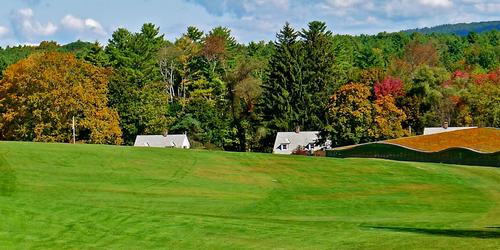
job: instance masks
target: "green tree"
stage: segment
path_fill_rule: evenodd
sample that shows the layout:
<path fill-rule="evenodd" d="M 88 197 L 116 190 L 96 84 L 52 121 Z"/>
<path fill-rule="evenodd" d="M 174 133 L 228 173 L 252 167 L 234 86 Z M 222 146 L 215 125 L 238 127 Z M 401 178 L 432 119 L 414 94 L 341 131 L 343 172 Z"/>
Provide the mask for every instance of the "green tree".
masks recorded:
<path fill-rule="evenodd" d="M 302 77 L 303 53 L 301 45 L 298 41 L 298 34 L 287 22 L 282 29 L 277 35 L 277 40 L 274 44 L 274 52 L 270 59 L 267 71 L 268 75 L 262 85 L 263 92 L 260 107 L 263 118 L 269 131 L 269 135 L 265 144 L 271 145 L 277 131 L 289 131 L 293 130 L 295 126 L 302 126 L 306 125 L 300 116 L 303 111 L 303 102 L 305 95 Z"/>
<path fill-rule="evenodd" d="M 260 79 L 253 74 L 261 68 L 261 64 L 249 58 L 244 58 L 238 62 L 238 65 L 235 69 L 228 73 L 227 79 L 228 87 L 228 94 L 232 116 L 233 124 L 237 131 L 237 145 L 236 150 L 241 151 L 248 151 L 250 147 L 249 139 L 255 139 L 256 131 L 252 130 L 256 128 L 259 118 L 255 111 L 255 107 L 260 97 L 262 92 Z M 259 142 L 255 140 L 251 142 Z"/>
<path fill-rule="evenodd" d="M 112 107 L 116 108 L 120 116 L 120 122 L 123 132 L 123 137 L 126 144 L 132 144 L 135 139 L 136 135 L 146 133 L 163 133 L 164 128 L 167 127 L 170 120 L 166 111 L 169 97 L 165 90 L 157 85 L 162 79 L 159 66 L 158 55 L 160 49 L 164 47 L 166 42 L 163 38 L 163 35 L 159 35 L 159 29 L 152 24 L 144 24 L 140 33 L 131 33 L 124 29 L 119 29 L 113 33 L 112 38 L 106 48 L 106 53 L 114 70 L 114 74 L 110 83 L 110 103 Z"/>
<path fill-rule="evenodd" d="M 3 77 L 3 72 L 7 67 L 8 66 L 4 59 L 0 57 L 0 81 Z"/>
<path fill-rule="evenodd" d="M 443 121 L 440 115 L 432 112 L 433 108 L 439 104 L 443 98 L 443 93 L 440 91 L 442 83 L 449 79 L 449 74 L 444 68 L 430 67 L 426 65 L 422 65 L 416 69 L 411 80 L 406 87 L 407 91 L 407 95 L 401 99 L 400 105 L 408 118 L 405 123 L 405 127 L 411 126 L 412 130 L 421 133 L 425 126 L 440 126 Z"/>
<path fill-rule="evenodd" d="M 193 26 L 189 26 L 187 29 L 187 32 L 183 35 L 195 42 L 201 42 L 202 38 L 203 38 L 204 32 L 199 30 L 198 28 Z"/>
<path fill-rule="evenodd" d="M 309 23 L 308 28 L 301 31 L 300 35 L 303 40 L 304 59 L 301 66 L 303 72 L 302 85 L 304 87 L 299 95 L 302 99 L 300 104 L 303 111 L 300 115 L 304 129 L 315 130 L 319 130 L 328 124 L 327 119 L 327 105 L 330 96 L 338 86 L 334 86 L 334 54 L 332 50 L 333 46 L 332 41 L 332 32 L 327 30 L 326 23 L 316 21 Z"/>
<path fill-rule="evenodd" d="M 105 67 L 109 66 L 109 59 L 103 47 L 97 42 L 95 42 L 88 48 L 84 51 L 81 57 L 83 59 L 88 62 L 89 62 L 94 65 L 100 67 Z"/>

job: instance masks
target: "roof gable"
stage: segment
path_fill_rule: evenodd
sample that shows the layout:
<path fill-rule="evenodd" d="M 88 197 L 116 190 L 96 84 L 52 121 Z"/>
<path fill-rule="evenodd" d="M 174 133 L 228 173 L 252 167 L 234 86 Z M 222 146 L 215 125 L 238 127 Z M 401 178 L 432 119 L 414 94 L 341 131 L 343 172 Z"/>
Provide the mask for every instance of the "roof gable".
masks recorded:
<path fill-rule="evenodd" d="M 279 132 L 277 133 L 273 149 L 274 153 L 279 150 L 283 153 L 290 153 L 296 149 L 300 146 L 305 147 L 311 144 L 316 144 L 319 139 L 319 131 L 302 131 L 298 132 Z M 280 148 L 282 144 L 286 144 L 286 150 L 283 150 Z"/>
<path fill-rule="evenodd" d="M 135 141 L 134 146 L 159 147 L 181 147 L 188 143 L 188 140 L 187 135 L 183 134 L 174 134 L 170 135 L 166 135 L 168 136 L 160 135 L 139 135 L 137 136 Z"/>

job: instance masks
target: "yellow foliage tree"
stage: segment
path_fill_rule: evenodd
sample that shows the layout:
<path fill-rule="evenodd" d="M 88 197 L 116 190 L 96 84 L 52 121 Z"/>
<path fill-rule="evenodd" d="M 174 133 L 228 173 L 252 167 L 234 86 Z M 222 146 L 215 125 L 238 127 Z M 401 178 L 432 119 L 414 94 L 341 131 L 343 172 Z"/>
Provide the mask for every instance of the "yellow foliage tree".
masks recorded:
<path fill-rule="evenodd" d="M 328 115 L 330 122 L 325 128 L 326 137 L 330 138 L 334 146 L 341 146 L 355 144 L 371 140 L 372 132 L 372 105 L 369 99 L 371 95 L 369 87 L 360 83 L 352 83 L 341 86 L 331 97 L 328 108 Z"/>
<path fill-rule="evenodd" d="M 400 109 L 395 105 L 395 99 L 391 96 L 382 96 L 374 102 L 373 108 L 374 122 L 373 137 L 380 140 L 387 139 L 397 138 L 406 136 L 410 133 L 402 127 L 402 123 L 406 118 L 406 114 Z"/>
<path fill-rule="evenodd" d="M 76 118 L 77 141 L 84 143 L 109 144 L 118 144 L 122 142 L 118 115 L 116 111 L 109 108 L 107 95 L 109 70 L 94 66 L 84 61 L 76 59 L 73 54 L 56 52 L 48 52 L 33 55 L 12 65 L 5 70 L 4 78 L 0 82 L 0 138 L 6 140 L 23 140 L 49 142 L 70 142 L 72 137 L 72 117 Z"/>

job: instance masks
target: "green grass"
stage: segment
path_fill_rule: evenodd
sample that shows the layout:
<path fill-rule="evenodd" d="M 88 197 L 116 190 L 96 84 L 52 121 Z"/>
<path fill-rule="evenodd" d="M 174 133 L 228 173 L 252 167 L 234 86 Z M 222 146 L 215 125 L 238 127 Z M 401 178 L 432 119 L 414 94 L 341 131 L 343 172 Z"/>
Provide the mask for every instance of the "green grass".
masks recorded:
<path fill-rule="evenodd" d="M 364 159 L 343 159 L 279 156 L 264 154 L 102 146 L 0 142 L 0 249 L 94 249 L 98 248 L 135 249 L 166 248 L 189 249 L 389 249 L 497 249 L 500 245 L 500 169 L 490 168 Z"/>

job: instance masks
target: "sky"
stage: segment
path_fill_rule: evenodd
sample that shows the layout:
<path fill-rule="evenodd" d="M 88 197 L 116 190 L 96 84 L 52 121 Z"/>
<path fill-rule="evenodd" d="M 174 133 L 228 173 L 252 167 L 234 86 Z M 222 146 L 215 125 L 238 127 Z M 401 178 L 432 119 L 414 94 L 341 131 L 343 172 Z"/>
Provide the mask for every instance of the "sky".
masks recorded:
<path fill-rule="evenodd" d="M 191 25 L 207 31 L 216 26 L 225 26 L 230 28 L 237 40 L 243 43 L 264 40 L 274 40 L 277 33 L 286 21 L 298 29 L 306 27 L 308 22 L 316 20 L 324 21 L 335 34 L 374 34 L 384 31 L 389 32 L 412 28 L 430 27 L 440 24 L 500 20 L 500 0 L 317 0 L 163 0 L 0 0 L 0 46 L 26 44 L 37 44 L 41 41 L 52 40 L 65 44 L 79 39 L 89 41 L 98 41 L 105 44 L 115 29 L 122 27 L 132 31 L 138 31 L 143 23 L 152 22 L 158 26 L 167 39 L 173 40 L 181 35 Z"/>

